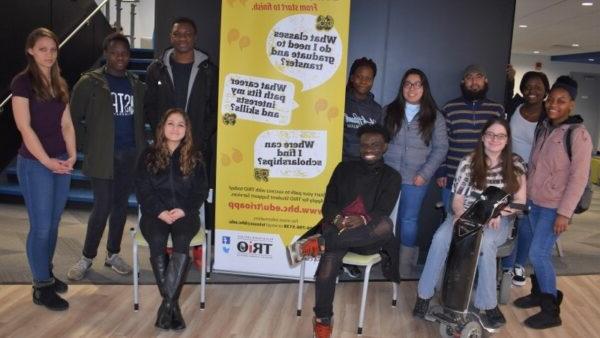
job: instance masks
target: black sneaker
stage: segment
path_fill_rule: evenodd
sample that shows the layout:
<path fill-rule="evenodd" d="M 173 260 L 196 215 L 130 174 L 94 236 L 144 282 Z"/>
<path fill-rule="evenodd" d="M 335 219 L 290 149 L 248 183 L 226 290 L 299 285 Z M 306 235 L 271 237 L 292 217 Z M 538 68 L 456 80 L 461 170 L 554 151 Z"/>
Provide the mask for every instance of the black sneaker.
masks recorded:
<path fill-rule="evenodd" d="M 413 311 L 413 316 L 418 318 L 425 319 L 426 316 L 428 312 L 429 308 L 430 299 L 424 299 L 417 296 L 417 298 Z"/>
<path fill-rule="evenodd" d="M 357 266 L 353 265 L 348 265 L 344 264 L 342 268 L 342 269 L 344 273 L 345 274 L 351 278 L 356 279 L 360 278 L 361 276 L 361 271 Z"/>
<path fill-rule="evenodd" d="M 506 324 L 506 320 L 497 305 L 494 309 L 485 310 L 481 316 L 482 324 L 486 329 L 497 329 L 501 327 Z"/>
<path fill-rule="evenodd" d="M 512 284 L 516 286 L 526 286 L 525 268 L 520 266 L 515 266 L 513 270 L 513 275 Z"/>

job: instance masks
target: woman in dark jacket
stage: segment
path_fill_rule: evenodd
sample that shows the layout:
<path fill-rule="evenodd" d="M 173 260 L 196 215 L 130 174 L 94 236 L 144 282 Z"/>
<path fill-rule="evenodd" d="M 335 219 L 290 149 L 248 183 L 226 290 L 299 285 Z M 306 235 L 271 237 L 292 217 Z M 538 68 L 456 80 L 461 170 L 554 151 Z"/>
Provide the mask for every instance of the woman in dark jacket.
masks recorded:
<path fill-rule="evenodd" d="M 158 328 L 179 330 L 186 328 L 178 303 L 178 299 L 189 267 L 190 259 L 188 255 L 191 240 L 200 228 L 199 209 L 207 195 L 207 180 L 201 154 L 194 150 L 189 119 L 181 109 L 169 109 L 163 116 L 157 128 L 155 144 L 147 149 L 139 159 L 136 182 L 137 195 L 141 208 L 140 230 L 149 244 L 151 255 L 150 259 L 160 293 L 163 298 L 155 324 Z M 170 234 L 173 244 L 173 253 L 170 258 L 164 253 Z"/>

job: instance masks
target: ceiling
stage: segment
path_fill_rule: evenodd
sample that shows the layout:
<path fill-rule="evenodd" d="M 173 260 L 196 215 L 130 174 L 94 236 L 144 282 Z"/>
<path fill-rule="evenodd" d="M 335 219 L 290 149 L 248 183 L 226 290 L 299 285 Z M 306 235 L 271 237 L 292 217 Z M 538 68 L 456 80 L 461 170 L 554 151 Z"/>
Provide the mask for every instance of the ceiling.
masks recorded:
<path fill-rule="evenodd" d="M 600 0 L 585 0 L 593 3 L 593 6 L 586 7 L 581 5 L 582 1 L 578 0 L 517 0 L 513 36 L 512 52 L 522 54 L 534 54 L 534 51 L 538 51 L 540 55 L 561 56 L 560 58 L 573 62 L 567 54 L 582 54 L 583 56 L 573 55 L 573 59 L 581 62 L 600 63 Z M 527 25 L 527 28 L 522 28 L 518 25 Z M 576 43 L 580 46 L 572 46 Z"/>

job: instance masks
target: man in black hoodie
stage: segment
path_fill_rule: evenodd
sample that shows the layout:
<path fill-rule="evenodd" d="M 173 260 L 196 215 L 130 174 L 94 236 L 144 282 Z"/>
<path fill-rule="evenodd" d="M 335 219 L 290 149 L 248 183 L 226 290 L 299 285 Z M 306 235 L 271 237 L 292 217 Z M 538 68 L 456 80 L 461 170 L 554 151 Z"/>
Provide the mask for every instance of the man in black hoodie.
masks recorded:
<path fill-rule="evenodd" d="M 164 112 L 171 108 L 181 108 L 189 115 L 194 143 L 201 152 L 207 164 L 206 168 L 210 187 L 214 189 L 214 156 L 216 149 L 217 103 L 218 91 L 218 69 L 209 59 L 207 55 L 194 48 L 197 32 L 197 27 L 192 19 L 184 17 L 179 17 L 172 22 L 170 37 L 171 48 L 166 49 L 161 57 L 148 66 L 146 79 L 147 89 L 144 104 L 144 110 L 154 135 L 158 122 Z M 212 215 L 212 207 L 207 210 L 207 215 Z"/>
<path fill-rule="evenodd" d="M 316 337 L 330 337 L 332 330 L 333 302 L 337 275 L 342 264 L 344 255 L 348 252 L 368 255 L 382 253 L 382 268 L 384 276 L 394 282 L 399 283 L 399 250 L 398 243 L 393 234 L 393 224 L 389 216 L 399 196 L 401 179 L 399 172 L 384 163 L 383 157 L 390 139 L 389 133 L 381 125 L 366 125 L 360 127 L 357 133 L 360 143 L 360 160 L 342 162 L 338 164 L 327 186 L 322 209 L 323 217 L 319 224 L 303 235 L 301 239 L 290 245 L 287 252 L 291 265 L 296 264 L 308 256 L 321 256 L 315 278 L 315 318 L 313 322 Z"/>

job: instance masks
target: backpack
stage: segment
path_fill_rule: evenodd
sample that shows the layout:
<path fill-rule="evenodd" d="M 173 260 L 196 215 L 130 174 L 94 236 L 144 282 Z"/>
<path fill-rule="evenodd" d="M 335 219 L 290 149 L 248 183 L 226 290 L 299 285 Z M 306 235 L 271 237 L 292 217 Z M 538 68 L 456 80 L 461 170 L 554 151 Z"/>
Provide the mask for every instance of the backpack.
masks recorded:
<path fill-rule="evenodd" d="M 583 193 L 574 211 L 575 214 L 580 214 L 586 211 L 590 208 L 593 192 L 590 182 L 588 181 Z M 571 136 L 573 129 L 577 128 L 577 124 L 570 126 L 565 134 L 565 143 L 566 151 L 570 161 L 572 160 L 572 151 Z"/>
<path fill-rule="evenodd" d="M 575 214 L 580 214 L 588 210 L 590 207 L 593 193 L 591 185 L 588 181 L 585 188 L 583 193 L 574 211 Z M 572 141 L 571 137 L 572 131 L 579 127 L 580 124 L 571 124 L 565 134 L 565 138 L 564 142 L 565 146 L 565 150 L 567 154 L 570 162 L 572 159 Z M 544 129 L 538 126 L 535 132 L 534 142 L 537 142 L 538 138 Z"/>

